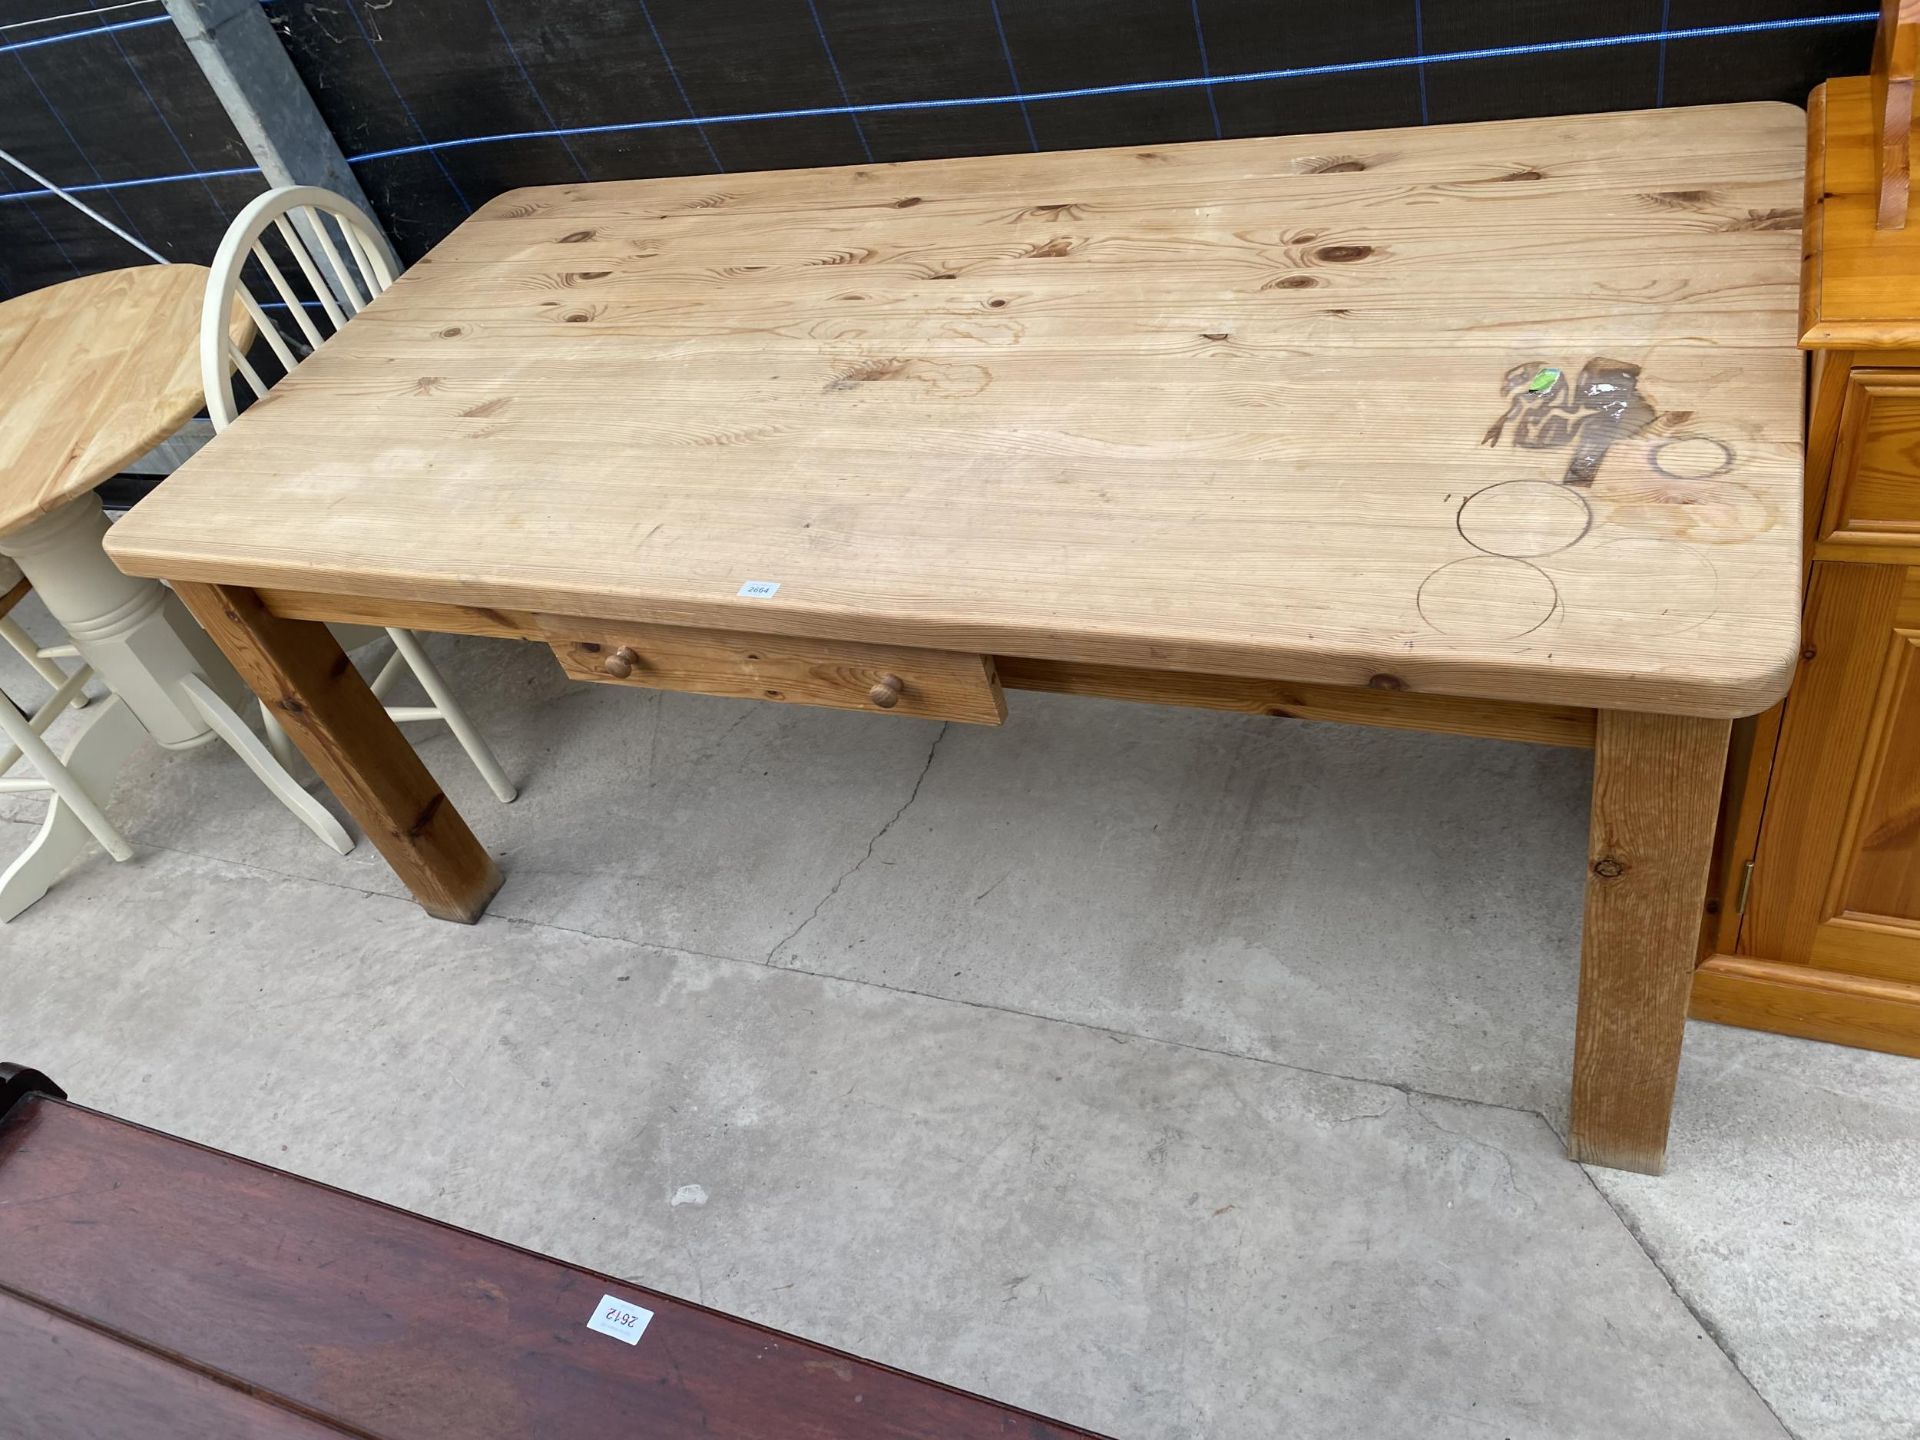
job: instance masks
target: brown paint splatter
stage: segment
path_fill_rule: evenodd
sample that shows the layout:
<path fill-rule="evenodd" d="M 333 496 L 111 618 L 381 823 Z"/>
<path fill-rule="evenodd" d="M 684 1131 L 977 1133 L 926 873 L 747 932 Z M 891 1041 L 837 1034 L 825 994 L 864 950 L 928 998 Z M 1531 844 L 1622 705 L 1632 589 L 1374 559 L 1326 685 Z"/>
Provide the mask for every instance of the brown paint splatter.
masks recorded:
<path fill-rule="evenodd" d="M 1501 385 L 1510 398 L 1507 409 L 1482 436 L 1482 444 L 1496 446 L 1510 421 L 1513 425 L 1513 445 L 1527 449 L 1573 448 L 1562 482 L 1577 487 L 1591 486 L 1609 449 L 1616 443 L 1646 429 L 1656 417 L 1652 404 L 1638 391 L 1639 365 L 1597 356 L 1589 360 L 1570 387 L 1564 372 L 1540 362 L 1526 362 L 1508 369 Z M 1538 390 L 1532 388 L 1538 378 L 1551 371 L 1552 383 Z"/>

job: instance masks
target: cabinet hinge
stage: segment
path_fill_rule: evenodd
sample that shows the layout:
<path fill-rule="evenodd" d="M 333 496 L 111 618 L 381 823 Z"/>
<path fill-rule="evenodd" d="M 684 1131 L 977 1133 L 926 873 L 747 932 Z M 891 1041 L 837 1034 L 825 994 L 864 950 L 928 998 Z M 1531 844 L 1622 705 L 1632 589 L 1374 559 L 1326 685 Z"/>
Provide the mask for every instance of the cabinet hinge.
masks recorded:
<path fill-rule="evenodd" d="M 1736 915 L 1745 915 L 1755 867 L 1755 860 L 1749 859 L 1744 864 L 1735 909 Z"/>

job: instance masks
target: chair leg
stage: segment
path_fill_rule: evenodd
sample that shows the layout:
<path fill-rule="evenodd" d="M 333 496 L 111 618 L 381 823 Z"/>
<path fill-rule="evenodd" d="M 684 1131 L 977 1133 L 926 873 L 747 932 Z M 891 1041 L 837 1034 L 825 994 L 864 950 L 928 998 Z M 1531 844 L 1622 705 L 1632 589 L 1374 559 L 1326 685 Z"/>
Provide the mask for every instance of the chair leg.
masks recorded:
<path fill-rule="evenodd" d="M 498 799 L 510 804 L 518 794 L 485 740 L 468 719 L 416 637 L 408 631 L 395 628 L 388 632 L 395 642 L 397 654 L 402 655 L 436 708 Z"/>
<path fill-rule="evenodd" d="M 404 673 L 407 667 L 405 655 L 397 648 L 388 656 L 381 668 L 369 683 L 369 687 L 375 697 L 384 700 L 399 676 Z"/>
<path fill-rule="evenodd" d="M 69 807 L 99 843 L 118 861 L 131 859 L 131 847 L 107 818 L 97 802 L 69 769 L 55 754 L 27 717 L 20 712 L 9 699 L 0 705 L 0 732 L 38 772 L 56 796 Z"/>
<path fill-rule="evenodd" d="M 0 702 L 0 723 L 55 790 L 38 835 L 0 876 L 0 922 L 10 921 L 40 898 L 93 837 L 118 861 L 130 858 L 131 848 L 90 796 L 110 790 L 121 767 L 145 737 L 145 730 L 122 700 L 113 696 L 96 712 L 70 746 L 64 763 L 53 757 L 37 734 L 19 735 L 8 721 L 8 713 L 17 714 L 10 702 Z"/>
<path fill-rule="evenodd" d="M 66 679 L 41 706 L 28 717 L 27 723 L 34 733 L 42 736 L 61 710 L 73 702 L 73 697 L 78 694 L 92 677 L 92 670 L 84 664 Z M 17 746 L 9 745 L 4 751 L 0 751 L 0 777 L 9 772 L 22 757 L 22 753 Z M 13 708 L 9 699 L 6 707 Z"/>
<path fill-rule="evenodd" d="M 188 675 L 179 682 L 187 699 L 218 735 L 236 753 L 270 792 L 319 838 L 342 856 L 352 852 L 354 841 L 329 811 L 293 780 L 287 770 L 276 762 L 271 752 L 230 707 L 197 675 Z"/>
<path fill-rule="evenodd" d="M 47 683 L 57 690 L 65 684 L 68 676 L 48 659 L 41 656 L 37 645 L 11 617 L 0 617 L 0 639 L 4 639 L 35 671 Z M 70 702 L 75 709 L 82 708 L 88 703 L 88 698 L 82 690 Z"/>

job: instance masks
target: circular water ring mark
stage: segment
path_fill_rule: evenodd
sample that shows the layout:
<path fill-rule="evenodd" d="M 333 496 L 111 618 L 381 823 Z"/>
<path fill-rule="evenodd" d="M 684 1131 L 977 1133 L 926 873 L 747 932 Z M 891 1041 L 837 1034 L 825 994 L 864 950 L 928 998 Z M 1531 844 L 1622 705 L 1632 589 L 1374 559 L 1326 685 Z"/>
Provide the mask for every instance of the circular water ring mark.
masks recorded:
<path fill-rule="evenodd" d="M 1468 496 L 1456 511 L 1456 528 L 1466 542 L 1488 555 L 1519 559 L 1550 555 L 1570 548 L 1586 537 L 1593 525 L 1592 506 L 1581 492 L 1562 484 L 1536 480 L 1515 480 L 1492 483 Z"/>
<path fill-rule="evenodd" d="M 1649 462 L 1658 473 L 1670 479 L 1697 480 L 1713 478 L 1726 473 L 1734 467 L 1735 456 L 1731 447 L 1719 439 L 1697 434 L 1681 434 L 1658 441 L 1649 448 Z"/>
<path fill-rule="evenodd" d="M 1523 558 L 1484 554 L 1460 558 L 1437 568 L 1426 577 L 1416 594 L 1416 606 L 1423 620 L 1438 633 L 1486 641 L 1515 640 L 1534 632 L 1551 620 L 1561 607 L 1557 585 L 1544 569 Z"/>

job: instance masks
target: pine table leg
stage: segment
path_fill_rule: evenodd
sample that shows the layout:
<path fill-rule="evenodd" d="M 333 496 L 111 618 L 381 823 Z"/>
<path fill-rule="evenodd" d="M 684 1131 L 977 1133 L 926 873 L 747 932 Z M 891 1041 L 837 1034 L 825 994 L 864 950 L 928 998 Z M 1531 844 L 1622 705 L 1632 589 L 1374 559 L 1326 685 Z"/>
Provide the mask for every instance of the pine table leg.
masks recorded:
<path fill-rule="evenodd" d="M 274 616 L 251 588 L 180 582 L 174 588 L 370 838 L 423 908 L 438 918 L 470 923 L 479 919 L 501 882 L 501 873 L 323 624 Z"/>
<path fill-rule="evenodd" d="M 1598 715 L 1569 1145 L 1570 1155 L 1578 1161 L 1652 1174 L 1662 1171 L 1692 976 L 1698 954 L 1710 860 L 1730 730 L 1730 721 L 1601 710 Z"/>

